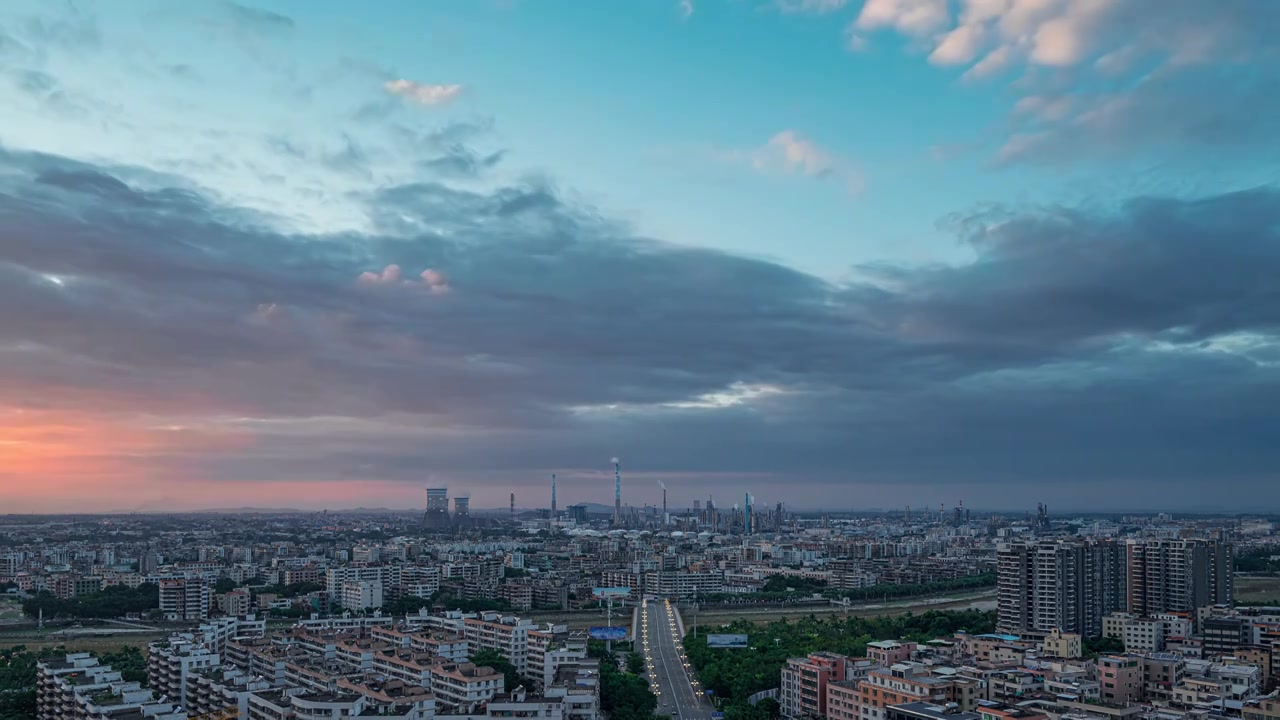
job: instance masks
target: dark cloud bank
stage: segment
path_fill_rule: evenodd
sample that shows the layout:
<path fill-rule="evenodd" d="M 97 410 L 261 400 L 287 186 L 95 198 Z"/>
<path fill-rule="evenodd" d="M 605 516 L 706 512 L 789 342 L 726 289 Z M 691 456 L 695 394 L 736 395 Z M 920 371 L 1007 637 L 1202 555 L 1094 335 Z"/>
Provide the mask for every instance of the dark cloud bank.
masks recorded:
<path fill-rule="evenodd" d="M 858 267 L 854 283 L 838 285 L 773 263 L 658 243 L 536 184 L 480 193 L 427 183 L 382 189 L 366 199 L 376 230 L 362 235 L 296 236 L 271 232 L 257 217 L 190 191 L 129 185 L 129 172 L 40 155 L 0 153 L 0 405 L 177 419 L 190 428 L 232 426 L 258 437 L 249 451 L 185 456 L 176 467 L 234 483 L 259 479 L 377 477 L 420 483 L 429 474 L 466 479 L 474 489 L 538 482 L 545 469 L 589 469 L 618 454 L 638 473 L 662 473 L 689 498 L 753 490 L 760 499 L 808 507 L 931 505 L 961 498 L 978 507 L 1022 507 L 1038 498 L 1073 507 L 1266 508 L 1280 501 L 1280 344 L 1280 191 L 1271 187 L 1196 199 L 1138 198 L 1099 211 L 1057 207 L 987 211 L 950 219 L 959 239 L 973 248 L 975 260 L 959 267 Z M 378 282 L 358 282 L 363 272 L 380 273 Z"/>

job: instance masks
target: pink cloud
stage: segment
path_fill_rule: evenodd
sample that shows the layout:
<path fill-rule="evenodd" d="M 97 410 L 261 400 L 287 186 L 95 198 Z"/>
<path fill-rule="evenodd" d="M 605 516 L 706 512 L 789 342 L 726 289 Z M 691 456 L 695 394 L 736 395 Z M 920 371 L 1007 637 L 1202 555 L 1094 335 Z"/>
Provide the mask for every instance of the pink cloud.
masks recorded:
<path fill-rule="evenodd" d="M 399 282 L 401 278 L 401 268 L 395 264 L 389 264 L 380 272 L 364 272 L 359 275 L 357 280 L 360 284 L 369 285 L 382 285 L 393 284 Z"/>
<path fill-rule="evenodd" d="M 389 264 L 380 272 L 365 271 L 356 278 L 359 284 L 367 286 L 385 286 L 390 285 L 413 286 L 420 286 L 426 288 L 431 294 L 440 295 L 446 294 L 452 290 L 447 277 L 442 271 L 431 268 L 425 269 L 414 279 L 404 279 L 401 267 L 396 264 Z"/>

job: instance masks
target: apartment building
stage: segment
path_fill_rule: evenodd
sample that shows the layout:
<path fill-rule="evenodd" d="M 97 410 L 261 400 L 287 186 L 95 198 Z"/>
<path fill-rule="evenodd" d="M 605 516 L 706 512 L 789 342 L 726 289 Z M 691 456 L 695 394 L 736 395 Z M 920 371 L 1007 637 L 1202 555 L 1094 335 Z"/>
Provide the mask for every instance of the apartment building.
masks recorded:
<path fill-rule="evenodd" d="M 432 668 L 440 659 L 430 654 L 410 649 L 401 649 L 381 652 L 372 658 L 372 669 L 379 674 L 414 685 L 418 685 L 430 689 L 432 684 Z"/>
<path fill-rule="evenodd" d="M 511 616 L 502 616 L 488 612 L 483 618 L 468 618 L 463 621 L 463 636 L 473 650 L 492 649 L 501 653 L 512 663 L 520 674 L 526 674 L 528 670 L 528 633 L 536 629 L 536 625 L 531 621 Z"/>
<path fill-rule="evenodd" d="M 1143 687 L 1143 674 L 1141 658 L 1132 656 L 1103 656 L 1098 659 L 1099 679 L 1101 685 L 1100 696 L 1103 703 L 1124 706 L 1141 699 Z"/>
<path fill-rule="evenodd" d="M 1082 637 L 1076 633 L 1065 633 L 1054 627 L 1044 639 L 1041 646 L 1043 654 L 1048 657 L 1068 659 L 1078 658 L 1082 656 Z"/>
<path fill-rule="evenodd" d="M 909 661 L 917 648 L 917 644 L 913 642 L 901 642 L 890 640 L 867 643 L 866 654 L 868 659 L 880 665 L 887 667 L 899 663 Z"/>
<path fill-rule="evenodd" d="M 886 707 L 915 701 L 944 706 L 956 700 L 958 692 L 968 698 L 965 702 L 976 702 L 976 683 L 958 678 L 944 678 L 928 674 L 925 667 L 914 663 L 900 663 L 883 670 L 870 672 L 858 687 L 858 704 L 862 720 L 886 720 Z"/>
<path fill-rule="evenodd" d="M 36 720 L 64 720 L 70 718 L 81 720 L 113 720 L 129 717 L 145 717 L 157 720 L 186 720 L 187 714 L 170 701 L 158 701 L 150 689 L 143 688 L 136 682 L 124 682 L 119 672 L 101 664 L 87 653 L 67 654 L 62 660 L 42 660 L 37 663 L 37 705 Z"/>
<path fill-rule="evenodd" d="M 340 602 L 344 583 L 375 582 L 380 583 L 380 587 L 398 587 L 402 585 L 402 565 L 346 565 L 327 569 L 325 575 L 326 591 L 331 602 Z"/>
<path fill-rule="evenodd" d="M 415 650 L 428 653 L 442 659 L 456 663 L 465 662 L 471 655 L 471 646 L 467 640 L 448 633 L 416 632 L 409 635 L 409 647 Z"/>
<path fill-rule="evenodd" d="M 432 667 L 431 689 L 440 707 L 452 713 L 468 714 L 482 703 L 487 702 L 502 691 L 505 677 L 492 668 L 479 666 L 469 663 L 443 663 Z"/>
<path fill-rule="evenodd" d="M 236 668 L 217 667 L 193 673 L 188 677 L 184 708 L 191 717 L 212 716 L 234 710 L 239 714 L 235 717 L 248 717 L 248 696 L 253 693 L 269 690 L 271 686 L 266 680 L 252 676 Z"/>
<path fill-rule="evenodd" d="M 172 640 L 168 642 L 151 643 L 148 647 L 147 668 L 148 683 L 156 692 L 176 701 L 185 706 L 189 704 L 188 691 L 188 679 L 196 672 L 218 667 L 220 663 L 220 656 L 200 644 L 179 640 Z"/>
<path fill-rule="evenodd" d="M 252 597 L 248 590 L 238 589 L 217 596 L 217 608 L 222 615 L 234 616 L 248 615 L 252 610 Z"/>
<path fill-rule="evenodd" d="M 352 693 L 304 693 L 292 694 L 286 691 L 274 690 L 252 693 L 248 699 L 248 720 L 310 720 L 354 718 L 363 714 L 368 706 L 364 695 Z"/>
<path fill-rule="evenodd" d="M 828 682 L 826 698 L 826 719 L 831 720 L 860 720 L 858 686 L 862 678 Z"/>
<path fill-rule="evenodd" d="M 997 550 L 999 628 L 1001 632 L 1018 634 L 1047 633 L 1055 629 L 1090 637 L 1102 634 L 1102 617 L 1124 607 L 1124 546 L 1108 541 L 1085 542 L 1075 541 L 1039 541 L 1002 544 Z"/>
<path fill-rule="evenodd" d="M 181 578 L 164 578 L 159 580 L 159 606 L 167 621 L 198 621 L 207 620 L 210 616 L 210 586 L 200 577 L 183 577 Z"/>
<path fill-rule="evenodd" d="M 1127 574 L 1127 611 L 1138 615 L 1149 616 L 1170 611 L 1194 613 L 1200 608 L 1213 605 L 1231 605 L 1234 599 L 1233 548 L 1231 543 L 1199 539 L 1149 539 L 1129 541 L 1126 546 Z"/>
<path fill-rule="evenodd" d="M 1153 618 L 1135 618 L 1124 624 L 1123 637 L 1125 652 L 1140 654 L 1159 652 L 1164 650 L 1164 625 L 1161 620 Z"/>
<path fill-rule="evenodd" d="M 363 610 L 381 608 L 383 604 L 383 583 L 378 580 L 363 580 L 359 581 L 349 581 L 341 584 L 337 602 L 345 610 Z"/>
<path fill-rule="evenodd" d="M 645 592 L 666 597 L 688 598 L 700 594 L 719 593 L 724 591 L 723 576 L 717 572 L 648 572 L 645 577 Z"/>
<path fill-rule="evenodd" d="M 826 715 L 827 689 L 828 682 L 845 680 L 845 669 L 848 658 L 835 653 L 819 652 L 806 657 L 789 659 L 781 671 L 781 680 L 778 698 L 782 716 L 788 718 L 822 717 Z"/>

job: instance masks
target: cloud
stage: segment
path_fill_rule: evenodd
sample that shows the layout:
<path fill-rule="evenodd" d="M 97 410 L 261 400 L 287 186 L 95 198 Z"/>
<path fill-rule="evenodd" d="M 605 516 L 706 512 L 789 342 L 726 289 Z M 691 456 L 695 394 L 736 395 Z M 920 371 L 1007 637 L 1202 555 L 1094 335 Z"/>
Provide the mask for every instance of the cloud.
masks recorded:
<path fill-rule="evenodd" d="M 677 8 L 682 17 L 687 19 L 693 15 L 695 11 L 693 0 L 679 0 Z"/>
<path fill-rule="evenodd" d="M 448 293 L 451 289 L 447 278 L 442 271 L 429 268 L 421 272 L 418 277 L 412 280 L 402 278 L 402 271 L 399 265 L 391 264 L 377 272 L 364 271 L 356 278 L 359 284 L 367 286 L 409 286 L 418 285 L 425 288 L 432 294 L 440 295 Z M 276 305 L 268 306 L 273 313 L 276 309 Z"/>
<path fill-rule="evenodd" d="M 796 131 L 788 129 L 776 133 L 763 146 L 750 151 L 732 151 L 720 153 L 719 157 L 729 162 L 745 164 L 759 172 L 767 174 L 798 175 L 819 179 L 832 179 L 843 183 L 851 194 L 859 194 L 865 186 L 863 175 L 852 164 L 828 151 Z"/>
<path fill-rule="evenodd" d="M 295 26 L 293 19 L 287 16 L 267 10 L 248 6 L 229 0 L 222 0 L 221 5 L 240 29 L 255 32 L 279 32 L 292 30 Z"/>
<path fill-rule="evenodd" d="M 867 0 L 855 22 L 857 27 L 864 30 L 874 30 L 884 28 L 892 28 L 909 35 L 921 35 L 934 32 L 945 26 L 949 20 L 948 0 Z"/>
<path fill-rule="evenodd" d="M 1181 157 L 1200 156 L 1216 151 L 1253 152 L 1261 145 L 1275 150 L 1275 136 L 1259 132 L 1259 128 L 1280 123 L 1280 106 L 1274 91 L 1280 84 L 1280 57 L 1276 53 L 1272 28 L 1280 26 L 1280 5 L 1241 0 L 1206 3 L 1195 0 L 1169 0 L 1156 7 L 1146 0 L 1039 0 L 1030 3 L 1005 0 L 962 0 L 954 17 L 946 0 L 868 0 L 850 30 L 863 43 L 867 32 L 889 29 L 907 38 L 909 48 L 925 52 L 933 65 L 962 69 L 964 79 L 978 81 L 1015 74 L 1014 91 L 1032 96 L 1053 92 L 1072 96 L 1072 110 L 1054 117 L 1036 116 L 1039 128 L 1015 127 L 1016 136 L 999 153 L 1004 161 L 1071 162 L 1081 158 L 1175 150 Z M 1192 112 L 1170 111 L 1175 104 Z M 1033 133 L 1043 141 L 1027 142 Z"/>
<path fill-rule="evenodd" d="M 1202 197 L 1144 197 L 1102 207 L 1014 207 L 957 213 L 945 225 L 975 258 L 952 266 L 859 266 L 849 282 L 834 283 L 770 262 L 650 240 L 541 184 L 468 191 L 430 182 L 385 187 L 364 196 L 374 226 L 364 233 L 280 233 L 246 211 L 184 186 L 132 183 L 128 170 L 5 150 L 0 181 L 0 307 L 21 309 L 0 315 L 0 415 L 40 412 L 77 426 L 69 439 L 107 427 L 130 441 L 93 443 L 101 462 L 52 465 L 48 453 L 28 455 L 23 468 L 52 467 L 47 482 L 70 483 L 97 467 L 136 481 L 131 497 L 159 498 L 189 477 L 202 493 L 242 494 L 246 483 L 400 483 L 410 497 L 428 471 L 493 502 L 543 468 L 560 470 L 564 490 L 592 498 L 591 471 L 615 451 L 641 472 L 660 473 L 677 499 L 739 490 L 744 476 L 761 488 L 785 486 L 792 506 L 820 506 L 835 488 L 857 487 L 862 504 L 893 504 L 934 492 L 988 506 L 1049 500 L 1087 505 L 1104 487 L 1111 503 L 1196 505 L 1209 478 L 1218 503 L 1239 506 L 1280 501 L 1269 478 L 1280 452 L 1271 417 L 1280 398 L 1280 309 L 1273 283 L 1280 270 L 1280 191 L 1273 187 Z M 181 427 L 182 443 L 154 429 Z M 1175 500 L 1151 500 L 1155 486 Z"/>
<path fill-rule="evenodd" d="M 847 3 L 847 0 L 776 0 L 776 6 L 782 13 L 801 13 L 824 14 L 833 12 L 843 9 Z"/>
<path fill-rule="evenodd" d="M 432 106 L 448 104 L 457 98 L 463 90 L 463 86 L 458 84 L 441 84 L 435 85 L 418 83 L 404 79 L 398 79 L 385 82 L 384 88 L 388 93 L 402 97 L 411 102 L 427 106 Z"/>
<path fill-rule="evenodd" d="M 422 161 L 422 167 L 440 176 L 455 178 L 475 178 L 499 164 L 506 154 L 502 150 L 486 154 L 481 154 L 470 148 L 460 145 L 447 147 L 443 154 Z"/>

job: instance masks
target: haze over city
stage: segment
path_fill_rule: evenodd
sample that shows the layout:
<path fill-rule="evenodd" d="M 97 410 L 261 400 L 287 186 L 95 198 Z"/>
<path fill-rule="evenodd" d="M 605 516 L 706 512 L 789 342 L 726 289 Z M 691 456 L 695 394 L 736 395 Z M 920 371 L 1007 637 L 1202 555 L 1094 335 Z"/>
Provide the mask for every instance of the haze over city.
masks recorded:
<path fill-rule="evenodd" d="M 613 457 L 619 457 L 627 505 L 660 504 L 665 483 L 672 507 L 740 502 L 744 494 L 797 509 L 968 507 L 1001 510 L 1256 510 L 1280 503 L 1280 187 L 1279 3 L 1250 0 L 966 0 L 558 0 L 93 2 L 4 1 L 0 16 L 0 513 L 188 510 L 241 507 L 422 509 L 427 485 L 446 486 L 477 508 L 547 508 L 553 472 L 562 503 L 613 503 Z"/>

